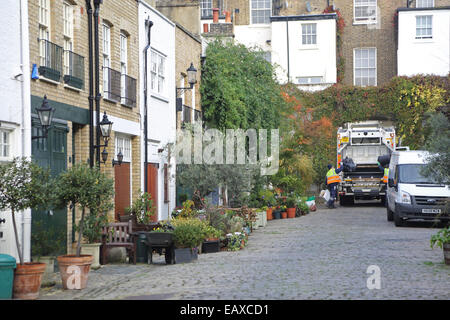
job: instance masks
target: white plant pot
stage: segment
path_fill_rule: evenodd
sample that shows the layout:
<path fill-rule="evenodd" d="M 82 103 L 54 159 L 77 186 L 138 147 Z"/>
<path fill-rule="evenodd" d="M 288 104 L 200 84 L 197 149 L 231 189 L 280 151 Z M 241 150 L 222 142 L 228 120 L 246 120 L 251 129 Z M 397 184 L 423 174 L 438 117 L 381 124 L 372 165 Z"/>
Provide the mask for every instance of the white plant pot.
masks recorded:
<path fill-rule="evenodd" d="M 81 254 L 86 255 L 92 255 L 93 257 L 93 261 L 90 268 L 95 269 L 100 268 L 100 249 L 101 243 L 94 243 L 92 244 L 81 244 Z"/>

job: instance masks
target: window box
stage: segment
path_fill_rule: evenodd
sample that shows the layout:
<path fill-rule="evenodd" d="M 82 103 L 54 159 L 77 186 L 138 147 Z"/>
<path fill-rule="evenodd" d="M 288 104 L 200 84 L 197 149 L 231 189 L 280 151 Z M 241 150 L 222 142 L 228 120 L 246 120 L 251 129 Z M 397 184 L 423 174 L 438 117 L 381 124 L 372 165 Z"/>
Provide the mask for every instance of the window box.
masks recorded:
<path fill-rule="evenodd" d="M 40 75 L 46 78 L 54 81 L 59 82 L 61 77 L 61 72 L 57 70 L 44 66 L 40 66 L 38 69 Z"/>
<path fill-rule="evenodd" d="M 83 84 L 84 84 L 82 79 L 69 75 L 65 75 L 64 78 L 64 83 L 71 87 L 73 87 L 81 90 L 82 88 L 83 90 Z"/>

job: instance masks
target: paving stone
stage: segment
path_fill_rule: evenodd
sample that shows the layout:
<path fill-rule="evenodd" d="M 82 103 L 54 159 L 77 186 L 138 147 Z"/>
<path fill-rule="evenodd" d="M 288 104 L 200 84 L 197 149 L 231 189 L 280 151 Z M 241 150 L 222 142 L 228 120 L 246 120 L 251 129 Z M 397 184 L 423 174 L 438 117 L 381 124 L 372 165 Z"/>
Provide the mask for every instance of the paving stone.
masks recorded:
<path fill-rule="evenodd" d="M 241 251 L 200 254 L 196 263 L 165 265 L 164 256 L 154 255 L 154 264 L 109 264 L 90 272 L 87 289 L 81 290 L 63 290 L 58 272 L 52 275 L 56 286 L 40 289 L 40 299 L 137 299 L 145 300 L 178 299 L 336 299 L 450 299 L 450 267 L 444 264 L 442 249 L 430 249 L 429 238 L 438 230 L 429 223 L 416 223 L 404 228 L 396 228 L 393 223 L 387 221 L 385 207 L 371 203 L 358 203 L 351 207 L 339 207 L 333 210 L 323 209 L 298 218 L 267 221 L 268 225 L 251 233 L 247 247 Z M 367 268 L 371 265 L 379 266 L 381 273 L 381 289 L 368 290 L 367 285 Z"/>

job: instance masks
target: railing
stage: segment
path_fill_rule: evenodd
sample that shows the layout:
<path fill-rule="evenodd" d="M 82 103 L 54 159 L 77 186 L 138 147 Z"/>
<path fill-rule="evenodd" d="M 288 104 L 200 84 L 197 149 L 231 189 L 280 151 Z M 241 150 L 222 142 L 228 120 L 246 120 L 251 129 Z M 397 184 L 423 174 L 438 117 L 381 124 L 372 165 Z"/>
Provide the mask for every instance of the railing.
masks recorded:
<path fill-rule="evenodd" d="M 115 70 L 108 67 L 103 67 L 103 83 L 104 98 L 112 101 L 119 102 L 121 98 L 121 73 Z"/>
<path fill-rule="evenodd" d="M 182 116 L 182 123 L 189 123 L 193 122 L 192 119 L 194 122 L 201 121 L 202 121 L 202 112 L 185 105 L 183 105 Z M 192 115 L 192 110 L 194 113 L 193 118 Z"/>
<path fill-rule="evenodd" d="M 136 79 L 124 74 L 121 75 L 122 78 L 121 83 L 121 104 L 125 105 L 132 108 L 136 106 L 136 83 L 137 83 Z"/>
<path fill-rule="evenodd" d="M 202 121 L 202 111 L 198 110 L 194 110 L 194 120 L 195 122 L 200 121 Z"/>
<path fill-rule="evenodd" d="M 47 78 L 55 81 L 59 81 L 62 73 L 63 48 L 47 40 L 43 39 L 39 39 L 40 51 L 40 61 L 39 74 Z"/>
<path fill-rule="evenodd" d="M 64 82 L 69 85 L 80 89 L 84 89 L 84 57 L 73 52 L 65 49 L 64 54 Z"/>

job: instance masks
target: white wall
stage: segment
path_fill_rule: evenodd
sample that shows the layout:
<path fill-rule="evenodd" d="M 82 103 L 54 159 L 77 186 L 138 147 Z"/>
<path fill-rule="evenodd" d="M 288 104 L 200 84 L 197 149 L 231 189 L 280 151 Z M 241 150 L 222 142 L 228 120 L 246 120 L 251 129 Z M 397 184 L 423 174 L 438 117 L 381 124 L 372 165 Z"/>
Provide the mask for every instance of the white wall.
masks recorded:
<path fill-rule="evenodd" d="M 151 80 L 150 76 L 151 64 L 151 49 L 148 50 L 148 76 L 147 80 L 148 90 L 147 104 L 148 110 L 148 163 L 159 163 L 158 182 L 158 220 L 168 219 L 168 213 L 172 211 L 175 206 L 175 185 L 173 181 L 170 181 L 169 193 L 169 203 L 164 203 L 164 163 L 168 163 L 167 154 L 167 150 L 159 154 L 158 149 L 164 148 L 169 143 L 175 141 L 176 131 L 175 88 L 175 24 L 155 9 L 143 1 L 138 1 L 139 5 L 139 44 L 140 86 L 141 134 L 141 154 L 142 168 L 141 166 L 142 178 L 141 189 L 144 190 L 144 185 L 145 181 L 143 164 L 145 155 L 144 140 L 144 132 L 143 128 L 144 122 L 144 49 L 147 44 L 147 34 L 145 26 L 145 21 L 148 17 L 153 23 L 151 31 L 151 48 L 166 56 L 165 65 L 165 89 L 162 94 L 158 94 L 151 91 Z M 171 163 L 171 175 L 175 173 L 176 164 L 172 158 Z"/>
<path fill-rule="evenodd" d="M 411 76 L 417 74 L 431 74 L 445 76 L 450 72 L 450 9 L 446 10 L 425 10 L 399 11 L 398 26 L 398 75 L 407 76 Z M 433 39 L 416 39 L 416 15 L 432 15 L 432 33 Z"/>
<path fill-rule="evenodd" d="M 235 41 L 244 45 L 249 48 L 256 47 L 260 48 L 264 51 L 271 51 L 272 49 L 270 42 L 272 38 L 271 25 L 269 24 L 255 24 L 253 25 L 246 25 L 234 26 Z"/>
<path fill-rule="evenodd" d="M 287 82 L 288 70 L 288 58 L 287 33 L 289 33 L 289 74 L 291 82 L 297 83 L 297 77 L 323 77 L 323 83 L 317 86 L 318 89 L 322 89 L 331 84 L 336 83 L 337 72 L 336 71 L 336 23 L 335 19 L 320 19 L 316 20 L 303 20 L 289 21 L 288 29 L 287 31 L 286 21 L 272 21 L 272 63 L 279 66 L 277 69 L 277 74 L 278 80 L 282 83 Z M 317 44 L 305 46 L 301 44 L 302 36 L 302 23 L 317 23 Z M 303 89 L 314 90 L 311 86 L 304 86 Z"/>
<path fill-rule="evenodd" d="M 18 156 L 31 157 L 31 114 L 29 45 L 28 12 L 27 0 L 2 0 L 0 4 L 0 10 L 3 23 L 8 27 L 8 32 L 0 32 L 0 100 L 2 104 L 0 115 L 0 127 L 10 130 L 11 155 L 8 159 L 0 159 L 0 161 L 7 161 Z M 17 213 L 15 217 L 18 230 L 19 240 L 25 262 L 30 261 L 31 210 L 27 210 Z M 8 254 L 18 258 L 13 232 L 11 212 L 0 212 L 0 219 L 5 219 L 6 223 L 0 224 L 0 232 L 4 233 L 0 240 L 0 253 Z"/>

